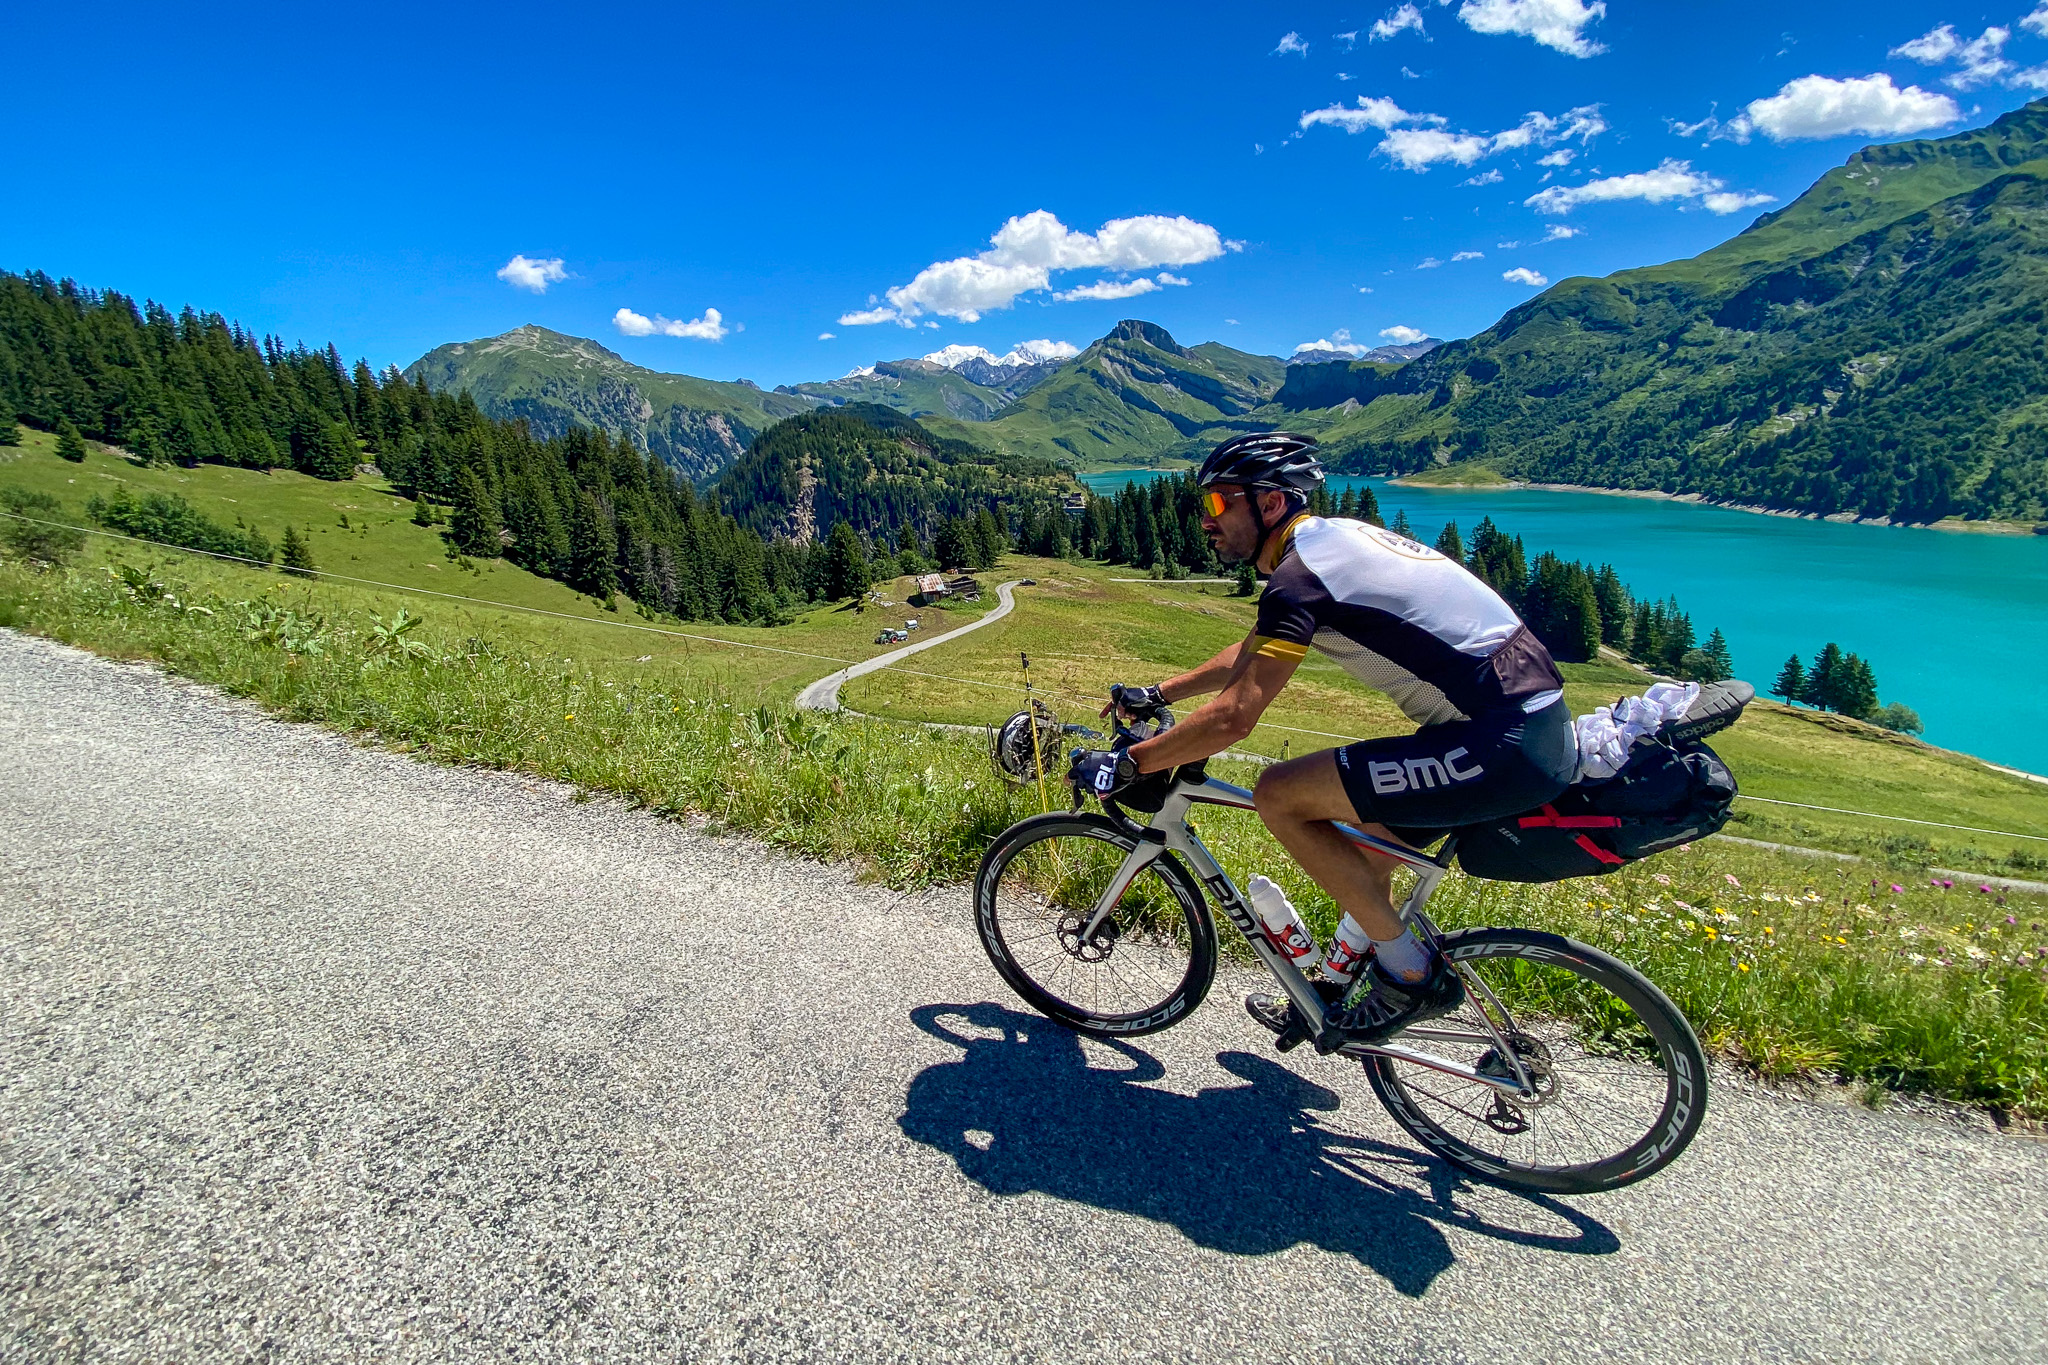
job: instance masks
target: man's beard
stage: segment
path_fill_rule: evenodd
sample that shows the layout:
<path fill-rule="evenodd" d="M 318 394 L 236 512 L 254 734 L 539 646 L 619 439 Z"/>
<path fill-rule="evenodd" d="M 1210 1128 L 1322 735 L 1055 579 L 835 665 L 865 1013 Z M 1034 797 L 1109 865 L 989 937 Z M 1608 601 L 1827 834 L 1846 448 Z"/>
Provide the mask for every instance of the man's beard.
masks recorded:
<path fill-rule="evenodd" d="M 1234 565 L 1248 562 L 1255 556 L 1255 550 L 1239 554 L 1231 552 L 1222 542 L 1220 538 L 1211 538 L 1211 546 L 1219 561 L 1225 564 Z"/>

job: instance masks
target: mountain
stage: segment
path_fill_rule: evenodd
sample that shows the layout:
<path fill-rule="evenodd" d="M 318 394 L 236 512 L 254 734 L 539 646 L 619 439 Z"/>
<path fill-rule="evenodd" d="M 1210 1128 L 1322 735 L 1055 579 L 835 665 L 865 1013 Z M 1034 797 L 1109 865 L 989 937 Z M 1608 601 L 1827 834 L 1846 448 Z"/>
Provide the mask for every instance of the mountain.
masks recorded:
<path fill-rule="evenodd" d="M 717 481 L 717 505 L 766 536 L 806 543 L 819 539 L 837 522 L 845 519 L 869 537 L 891 545 L 906 526 L 930 543 L 942 521 L 994 506 L 1027 519 L 1060 513 L 1064 500 L 1083 491 L 1072 475 L 1047 461 L 990 452 L 931 432 L 918 422 L 884 405 L 856 403 L 797 416 L 771 428 Z"/>
<path fill-rule="evenodd" d="M 405 369 L 407 378 L 424 379 L 435 391 L 469 391 L 485 415 L 501 419 L 526 419 L 537 437 L 550 439 L 579 424 L 627 436 L 694 480 L 713 476 L 737 459 L 759 433 L 777 421 L 818 406 L 821 398 L 783 390 L 764 392 L 748 381 L 722 382 L 659 372 L 634 365 L 595 342 L 528 325 L 491 338 L 440 346 Z"/>
<path fill-rule="evenodd" d="M 1147 322 L 1127 319 L 1077 356 L 1058 365 L 973 435 L 975 440 L 1015 453 L 1068 461 L 1085 466 L 1137 463 L 1193 455 L 1213 433 L 1257 429 L 1262 423 L 1249 415 L 1274 401 L 1287 368 L 1281 359 L 1242 352 L 1214 342 L 1183 349 L 1166 330 Z"/>
<path fill-rule="evenodd" d="M 1400 364 L 1419 357 L 1444 344 L 1440 338 L 1426 338 L 1417 342 L 1376 347 L 1355 352 L 1320 346 L 1297 351 L 1286 360 L 1288 365 L 1361 362 L 1384 364 Z"/>
<path fill-rule="evenodd" d="M 1762 216 L 1736 237 L 1690 260 L 1561 282 L 1470 339 L 1447 344 L 1398 369 L 1362 363 L 1295 366 L 1279 397 L 1280 408 L 1321 429 L 1329 451 L 1352 470 L 1397 470 L 1476 457 L 1523 478 L 1692 493 L 1736 503 L 1917 522 L 1948 516 L 2048 518 L 2048 101 L 2037 101 L 1969 133 L 1861 149 L 1782 210 Z"/>

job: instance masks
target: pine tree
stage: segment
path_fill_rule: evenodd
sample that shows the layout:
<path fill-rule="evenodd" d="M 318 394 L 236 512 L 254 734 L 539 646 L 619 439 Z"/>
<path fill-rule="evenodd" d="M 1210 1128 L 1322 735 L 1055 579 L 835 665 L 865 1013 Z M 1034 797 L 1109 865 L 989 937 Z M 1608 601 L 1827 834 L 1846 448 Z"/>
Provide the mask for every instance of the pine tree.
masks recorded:
<path fill-rule="evenodd" d="M 1341 519 L 1356 519 L 1357 503 L 1355 492 L 1352 488 L 1346 487 L 1337 502 L 1335 516 Z"/>
<path fill-rule="evenodd" d="M 1829 641 L 1816 656 L 1808 672 L 1805 695 L 1802 699 L 1822 710 L 1838 710 L 1846 679 L 1843 678 L 1844 655 L 1838 644 Z"/>
<path fill-rule="evenodd" d="M 972 542 L 977 553 L 976 568 L 993 568 L 1008 547 L 1007 538 L 990 507 L 984 506 L 975 515 L 972 526 Z"/>
<path fill-rule="evenodd" d="M 1781 669 L 1770 689 L 1771 694 L 1782 698 L 1789 703 L 1807 700 L 1807 671 L 1800 657 L 1795 652 Z"/>
<path fill-rule="evenodd" d="M 1355 514 L 1358 520 L 1374 525 L 1383 525 L 1381 510 L 1376 495 L 1370 487 L 1361 485 L 1357 490 L 1358 494 Z"/>
<path fill-rule="evenodd" d="M 76 426 L 67 419 L 59 423 L 56 454 L 61 458 L 74 463 L 82 463 L 86 456 L 86 447 Z"/>
<path fill-rule="evenodd" d="M 1241 597 L 1253 597 L 1257 591 L 1257 579 L 1255 570 L 1249 562 L 1238 565 L 1235 573 L 1236 583 L 1233 595 Z"/>
<path fill-rule="evenodd" d="M 296 527 L 288 523 L 284 531 L 280 559 L 282 571 L 297 577 L 308 578 L 315 577 L 315 566 L 311 552 L 309 538 L 300 534 Z"/>
<path fill-rule="evenodd" d="M 21 442 L 20 429 L 11 409 L 0 405 L 0 447 L 20 446 Z"/>
<path fill-rule="evenodd" d="M 1704 648 L 1710 664 L 1713 677 L 1701 681 L 1719 681 L 1732 678 L 1734 674 L 1731 652 L 1722 631 L 1717 627 L 1711 631 L 1707 644 Z"/>
<path fill-rule="evenodd" d="M 1405 510 L 1397 509 L 1393 521 L 1387 524 L 1387 528 L 1396 534 L 1411 539 L 1415 539 L 1413 529 L 1407 518 Z"/>
<path fill-rule="evenodd" d="M 1628 647 L 1632 613 L 1629 594 L 1610 563 L 1601 567 L 1594 577 L 1594 587 L 1601 618 L 1602 643 L 1624 650 Z"/>
<path fill-rule="evenodd" d="M 498 558 L 503 549 L 500 539 L 500 509 L 498 503 L 474 471 L 465 470 L 458 481 L 447 539 L 460 553 L 481 558 Z"/>
<path fill-rule="evenodd" d="M 1448 521 L 1445 525 L 1434 543 L 1434 548 L 1452 560 L 1462 563 L 1466 556 L 1466 548 L 1455 521 Z"/>
<path fill-rule="evenodd" d="M 942 522 L 935 537 L 934 552 L 941 568 L 949 570 L 974 567 L 975 550 L 968 524 L 958 517 L 951 517 Z"/>
<path fill-rule="evenodd" d="M 1879 699 L 1873 671 L 1865 660 L 1852 653 L 1843 659 L 1840 685 L 1837 697 L 1836 709 L 1843 714 L 1859 719 L 1867 719 L 1878 709 Z"/>
<path fill-rule="evenodd" d="M 436 517 L 423 493 L 416 495 L 412 513 L 412 524 L 422 527 L 430 527 L 438 523 Z"/>
<path fill-rule="evenodd" d="M 859 537 L 850 522 L 842 520 L 835 524 L 828 539 L 828 557 L 824 596 L 834 600 L 859 596 L 865 593 L 872 581 L 867 557 Z"/>
<path fill-rule="evenodd" d="M 579 490 L 575 499 L 575 508 L 570 527 L 571 585 L 602 599 L 609 599 L 617 589 L 617 529 L 609 512 L 588 490 Z M 712 570 L 716 576 L 707 610 L 729 620 L 743 620 L 747 617 L 726 615 L 734 603 L 744 598 L 730 568 L 734 558 L 733 554 L 720 555 Z"/>

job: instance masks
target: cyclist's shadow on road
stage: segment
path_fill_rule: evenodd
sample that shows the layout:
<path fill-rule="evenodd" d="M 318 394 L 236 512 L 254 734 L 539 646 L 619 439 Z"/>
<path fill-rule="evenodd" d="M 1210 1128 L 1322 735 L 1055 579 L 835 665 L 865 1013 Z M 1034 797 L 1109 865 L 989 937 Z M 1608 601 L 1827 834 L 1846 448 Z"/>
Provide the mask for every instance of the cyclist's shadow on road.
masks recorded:
<path fill-rule="evenodd" d="M 1455 1259 L 1442 1227 L 1447 1224 L 1532 1247 L 1579 1254 L 1611 1254 L 1620 1243 L 1604 1225 L 1553 1199 L 1489 1192 L 1490 1211 L 1518 1213 L 1516 1228 L 1489 1219 L 1454 1197 L 1469 1186 L 1453 1170 L 1425 1154 L 1328 1129 L 1314 1115 L 1338 1108 L 1338 1095 L 1269 1060 L 1242 1052 L 1219 1053 L 1218 1064 L 1248 1083 L 1205 1089 L 1192 1098 L 1151 1087 L 1165 1068 L 1128 1041 L 1105 1042 L 1129 1067 L 1091 1066 L 1076 1035 L 1042 1017 L 984 1004 L 924 1006 L 911 1013 L 920 1030 L 965 1049 L 962 1060 L 930 1066 L 913 1078 L 899 1124 L 907 1136 L 951 1155 L 966 1176 L 998 1195 L 1036 1192 L 1172 1225 L 1200 1245 L 1242 1255 L 1271 1254 L 1303 1241 L 1366 1263 L 1403 1294 L 1419 1297 Z M 1418 1175 L 1430 1186 L 1427 1196 L 1412 1188 Z"/>

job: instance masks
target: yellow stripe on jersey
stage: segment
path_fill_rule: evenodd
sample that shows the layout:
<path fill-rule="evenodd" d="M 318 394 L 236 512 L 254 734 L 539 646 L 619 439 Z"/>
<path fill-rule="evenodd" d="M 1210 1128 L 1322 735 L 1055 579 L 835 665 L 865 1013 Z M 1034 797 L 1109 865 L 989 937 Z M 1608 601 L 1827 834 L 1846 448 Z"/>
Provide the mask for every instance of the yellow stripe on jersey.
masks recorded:
<path fill-rule="evenodd" d="M 1254 654 L 1263 657 L 1298 660 L 1303 659 L 1308 651 L 1308 645 L 1266 637 L 1254 636 Z"/>

